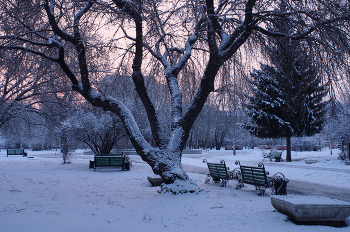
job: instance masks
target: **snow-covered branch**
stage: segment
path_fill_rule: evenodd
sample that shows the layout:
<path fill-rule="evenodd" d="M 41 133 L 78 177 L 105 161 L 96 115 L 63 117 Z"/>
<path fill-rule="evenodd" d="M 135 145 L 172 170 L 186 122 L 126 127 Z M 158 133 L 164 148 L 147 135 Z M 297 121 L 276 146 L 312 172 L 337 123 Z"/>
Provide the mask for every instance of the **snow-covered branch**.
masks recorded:
<path fill-rule="evenodd" d="M 80 20 L 83 15 L 87 13 L 92 6 L 93 5 L 93 1 L 89 1 L 74 17 L 74 22 L 73 26 L 74 30 L 74 44 L 76 48 L 78 55 L 78 59 L 80 70 L 81 80 L 84 91 L 88 92 L 90 90 L 91 86 L 89 78 L 89 73 L 87 65 L 86 56 L 86 51 L 80 32 L 80 27 L 79 29 L 80 24 Z"/>
<path fill-rule="evenodd" d="M 310 35 L 310 34 L 316 30 L 318 30 L 325 26 L 328 26 L 334 23 L 337 23 L 346 20 L 350 20 L 350 14 L 338 17 L 328 20 L 318 19 L 315 25 L 311 26 L 306 30 L 302 32 L 298 32 L 294 35 L 288 34 L 289 33 L 276 32 L 270 31 L 264 28 L 260 27 L 256 25 L 254 26 L 254 30 L 258 31 L 264 34 L 269 36 L 274 37 L 288 38 L 292 40 L 300 40 L 305 38 Z"/>
<path fill-rule="evenodd" d="M 59 61 L 57 60 L 59 59 L 46 54 L 45 53 L 38 50 L 35 50 L 30 48 L 19 46 L 15 46 L 7 45 L 9 46 L 0 45 L 0 49 L 9 50 L 19 50 L 30 53 L 37 55 L 38 55 L 47 59 L 51 61 L 55 62 Z M 44 45 L 48 46 L 48 44 L 46 44 Z"/>
<path fill-rule="evenodd" d="M 63 39 L 68 41 L 72 43 L 74 42 L 74 37 L 71 35 L 61 30 L 56 21 L 52 8 L 51 1 L 47 0 L 43 0 L 44 4 L 43 4 L 51 27 L 52 27 L 54 33 Z"/>

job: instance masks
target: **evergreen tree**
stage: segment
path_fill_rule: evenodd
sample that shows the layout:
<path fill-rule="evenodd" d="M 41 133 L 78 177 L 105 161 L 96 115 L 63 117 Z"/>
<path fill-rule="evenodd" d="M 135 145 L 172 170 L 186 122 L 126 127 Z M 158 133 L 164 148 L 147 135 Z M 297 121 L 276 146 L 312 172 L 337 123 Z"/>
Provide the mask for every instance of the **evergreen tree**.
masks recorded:
<path fill-rule="evenodd" d="M 312 64 L 311 58 L 303 51 L 301 43 L 281 39 L 275 41 L 274 45 L 270 48 L 268 53 L 271 65 L 261 64 L 261 70 L 254 70 L 251 74 L 250 87 L 252 95 L 247 96 L 249 101 L 245 106 L 247 112 L 252 121 L 256 125 L 252 126 L 245 125 L 245 129 L 249 129 L 250 133 L 262 138 L 269 138 L 286 137 L 287 141 L 287 155 L 286 160 L 291 162 L 290 138 L 294 136 L 311 136 L 321 131 L 324 120 L 323 118 L 327 101 L 323 101 L 329 90 L 328 84 L 322 84 L 322 78 Z"/>

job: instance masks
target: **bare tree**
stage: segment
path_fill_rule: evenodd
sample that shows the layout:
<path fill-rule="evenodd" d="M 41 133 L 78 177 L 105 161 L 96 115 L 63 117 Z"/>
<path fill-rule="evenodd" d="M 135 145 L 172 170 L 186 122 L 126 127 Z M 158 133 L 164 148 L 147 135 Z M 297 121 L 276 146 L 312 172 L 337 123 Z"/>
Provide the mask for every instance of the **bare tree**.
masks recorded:
<path fill-rule="evenodd" d="M 181 165 L 181 153 L 188 137 L 192 126 L 210 94 L 214 89 L 216 77 L 221 67 L 241 49 L 246 48 L 254 48 L 245 52 L 246 56 L 268 36 L 289 38 L 291 40 L 307 40 L 311 47 L 315 48 L 315 58 L 331 71 L 337 66 L 346 70 L 346 64 L 341 58 L 347 58 L 349 53 L 349 34 L 347 30 L 349 19 L 349 2 L 344 0 L 329 1 L 313 0 L 286 0 L 287 6 L 283 11 L 272 10 L 277 1 L 258 1 L 254 0 L 234 1 L 221 0 L 191 1 L 162 1 L 118 0 L 108 1 L 90 0 L 84 1 L 42 0 L 33 0 L 24 7 L 22 12 L 14 14 L 13 10 L 19 3 L 14 0 L 6 0 L 1 3 L 1 15 L 10 19 L 19 27 L 23 28 L 22 32 L 11 31 L 7 33 L 1 32 L 0 50 L 17 50 L 38 55 L 58 65 L 71 81 L 73 90 L 77 92 L 93 105 L 117 114 L 123 123 L 130 140 L 138 153 L 152 168 L 154 173 L 160 175 L 165 183 L 162 187 L 162 191 L 175 193 L 198 192 L 198 186 L 190 180 Z M 131 73 L 135 88 L 145 109 L 155 143 L 157 148 L 152 147 L 145 139 L 138 127 L 129 109 L 119 100 L 97 91 L 94 82 L 98 76 L 98 71 L 89 68 L 98 62 L 92 54 L 98 51 L 97 47 L 102 49 L 106 47 L 111 49 L 110 57 L 116 61 L 123 60 L 120 67 Z M 158 63 L 161 74 L 167 84 L 171 100 L 171 134 L 167 137 L 162 129 L 155 106 L 151 100 L 143 76 L 151 68 L 143 62 L 152 56 Z M 177 80 L 185 65 L 196 61 L 201 64 L 198 86 L 186 110 L 183 104 L 182 87 Z M 275 31 L 268 31 L 266 25 L 273 21 L 286 16 L 291 16 L 290 25 L 293 29 L 291 34 Z M 103 41 L 90 40 L 91 36 L 95 38 L 101 28 L 106 29 L 99 36 L 108 36 L 106 32 L 111 32 L 114 40 Z M 37 19 L 35 24 L 28 24 L 25 15 L 36 11 Z M 328 58 L 335 58 L 331 66 Z M 125 67 L 131 61 L 131 66 Z"/>
<path fill-rule="evenodd" d="M 34 56 L 22 52 L 8 51 L 3 53 L 0 59 L 0 128 L 10 119 L 14 117 L 19 117 L 26 111 L 32 111 L 33 109 L 34 102 L 29 100 L 34 98 L 36 96 L 43 93 L 41 88 L 47 83 L 47 78 L 44 78 L 49 71 L 45 62 L 39 63 L 33 62 Z"/>
<path fill-rule="evenodd" d="M 95 154 L 109 154 L 119 140 L 125 136 L 124 129 L 120 121 L 107 113 L 101 113 L 96 115 L 91 112 L 86 112 L 78 109 L 75 113 L 67 118 L 63 123 L 62 129 L 69 138 L 73 138 L 81 141 L 88 145 Z"/>

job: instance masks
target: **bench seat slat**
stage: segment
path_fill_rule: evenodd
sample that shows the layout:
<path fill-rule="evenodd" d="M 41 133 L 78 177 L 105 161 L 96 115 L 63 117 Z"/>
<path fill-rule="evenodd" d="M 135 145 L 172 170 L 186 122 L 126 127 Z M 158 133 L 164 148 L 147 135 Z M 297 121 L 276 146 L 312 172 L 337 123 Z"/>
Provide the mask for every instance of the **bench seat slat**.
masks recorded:
<path fill-rule="evenodd" d="M 244 182 L 249 183 L 247 182 L 254 184 L 255 185 L 256 184 L 260 185 L 265 183 L 264 179 L 263 181 L 258 181 L 254 179 L 244 179 Z"/>
<path fill-rule="evenodd" d="M 255 180 L 258 181 L 265 181 L 265 178 L 257 178 L 253 176 L 244 176 L 244 180 L 249 179 Z"/>
<path fill-rule="evenodd" d="M 259 177 L 251 175 L 246 175 L 245 174 L 244 179 L 254 179 L 258 181 L 261 180 L 265 180 L 265 178 L 263 177 Z"/>
<path fill-rule="evenodd" d="M 210 168 L 208 169 L 215 172 L 225 172 L 226 174 L 226 170 L 224 169 Z"/>
<path fill-rule="evenodd" d="M 265 176 L 263 175 L 256 175 L 252 173 L 244 173 L 243 175 L 246 177 L 252 177 L 265 179 Z"/>

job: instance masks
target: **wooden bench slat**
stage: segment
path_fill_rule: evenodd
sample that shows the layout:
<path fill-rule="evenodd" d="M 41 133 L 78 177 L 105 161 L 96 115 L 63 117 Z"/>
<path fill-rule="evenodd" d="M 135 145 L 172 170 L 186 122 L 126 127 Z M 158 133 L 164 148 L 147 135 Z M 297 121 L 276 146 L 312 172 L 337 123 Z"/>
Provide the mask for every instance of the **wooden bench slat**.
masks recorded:
<path fill-rule="evenodd" d="M 250 172 L 243 172 L 243 175 L 247 176 L 251 176 L 260 177 L 264 178 L 266 176 L 263 174 L 258 173 L 260 174 L 258 174 Z"/>
<path fill-rule="evenodd" d="M 222 169 L 210 168 L 209 169 L 210 171 L 217 172 L 221 172 L 226 173 L 226 170 Z"/>
<path fill-rule="evenodd" d="M 249 173 L 244 173 L 243 175 L 246 177 L 253 177 L 259 179 L 257 178 L 265 179 L 265 176 L 263 175 L 256 175 Z"/>
<path fill-rule="evenodd" d="M 123 154 L 96 154 L 96 156 L 123 156 Z"/>
<path fill-rule="evenodd" d="M 109 159 L 107 158 L 96 158 L 95 161 L 95 166 L 103 166 L 101 165 L 105 166 L 108 166 L 109 164 Z"/>
<path fill-rule="evenodd" d="M 265 180 L 259 180 L 252 178 L 246 178 L 245 177 L 244 182 L 249 182 L 255 184 L 264 184 L 265 182 Z"/>
<path fill-rule="evenodd" d="M 245 179 L 252 179 L 261 180 L 265 180 L 265 178 L 260 176 L 249 175 L 245 175 L 244 178 Z"/>
<path fill-rule="evenodd" d="M 244 178 L 253 178 L 258 179 L 256 180 L 263 179 L 264 181 L 265 177 L 266 176 L 260 176 L 248 174 L 249 175 L 245 174 L 244 173 Z"/>

